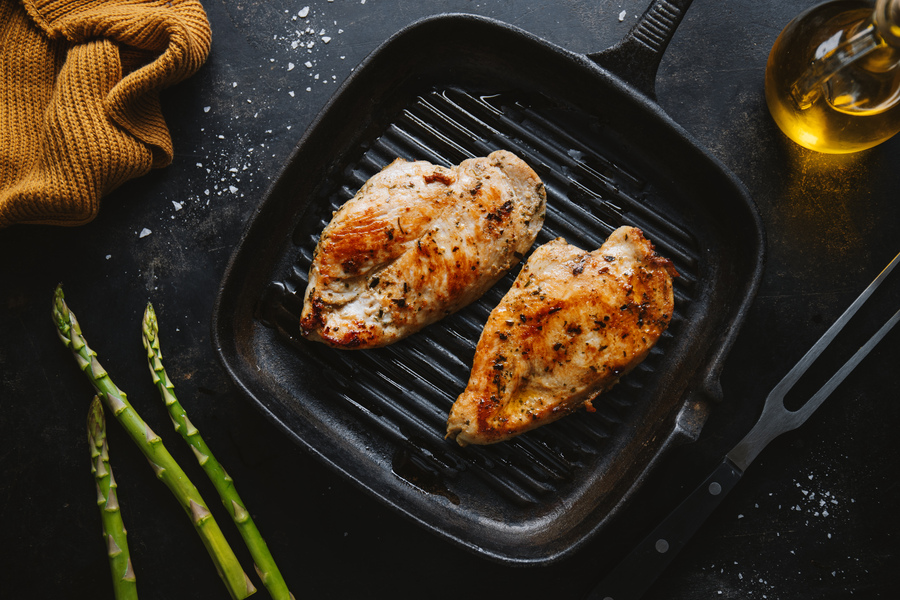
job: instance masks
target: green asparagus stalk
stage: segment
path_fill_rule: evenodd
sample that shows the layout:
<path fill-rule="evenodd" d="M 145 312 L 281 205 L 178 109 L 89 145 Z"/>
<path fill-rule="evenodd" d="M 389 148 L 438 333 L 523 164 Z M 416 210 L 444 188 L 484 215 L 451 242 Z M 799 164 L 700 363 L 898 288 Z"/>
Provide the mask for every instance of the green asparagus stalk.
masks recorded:
<path fill-rule="evenodd" d="M 78 365 L 88 378 L 105 404 L 148 460 L 156 475 L 171 491 L 185 511 L 204 544 L 231 596 L 236 600 L 242 600 L 257 591 L 244 571 L 199 492 L 165 447 L 160 437 L 153 432 L 129 403 L 125 393 L 116 386 L 97 359 L 97 354 L 89 348 L 74 314 L 65 303 L 61 284 L 55 290 L 52 314 L 60 339 L 72 351 Z"/>
<path fill-rule="evenodd" d="M 294 600 L 264 540 L 239 495 L 232 479 L 215 457 L 196 427 L 192 424 L 174 392 L 174 387 L 163 366 L 159 338 L 158 321 L 152 304 L 148 303 L 142 321 L 143 341 L 152 377 L 168 410 L 175 429 L 192 449 L 198 461 L 217 491 L 226 509 L 232 517 L 254 561 L 257 573 L 274 600 Z"/>
<path fill-rule="evenodd" d="M 138 600 L 136 580 L 127 543 L 126 534 L 117 496 L 117 487 L 109 461 L 104 410 L 99 396 L 94 396 L 89 411 L 87 423 L 87 431 L 91 454 L 91 470 L 95 479 L 97 490 L 97 503 L 100 508 L 104 541 L 107 549 L 115 598 L 119 600 Z"/>

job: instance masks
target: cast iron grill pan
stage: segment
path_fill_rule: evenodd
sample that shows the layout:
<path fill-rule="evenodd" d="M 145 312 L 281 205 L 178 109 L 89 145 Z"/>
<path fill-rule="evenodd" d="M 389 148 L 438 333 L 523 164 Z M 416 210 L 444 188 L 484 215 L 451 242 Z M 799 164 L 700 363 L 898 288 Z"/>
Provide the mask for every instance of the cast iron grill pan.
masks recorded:
<path fill-rule="evenodd" d="M 566 555 L 603 528 L 669 447 L 697 437 L 712 399 L 717 399 L 720 364 L 758 282 L 762 253 L 760 221 L 740 184 L 697 146 L 645 94 L 631 89 L 585 56 L 573 55 L 508 26 L 468 15 L 445 15 L 414 24 L 389 41 L 359 68 L 305 135 L 251 221 L 225 276 L 214 316 L 215 340 L 225 367 L 258 407 L 292 438 L 383 501 L 446 538 L 487 557 L 519 564 L 547 563 Z M 397 157 L 449 165 L 499 149 L 514 151 L 538 172 L 548 191 L 547 217 L 537 245 L 559 236 L 588 251 L 597 248 L 614 228 L 624 224 L 640 227 L 681 274 L 675 281 L 676 309 L 670 327 L 644 362 L 595 403 L 596 413 L 580 412 L 503 444 L 462 447 L 444 438 L 448 409 L 466 385 L 476 342 L 489 313 L 513 282 L 518 266 L 475 304 L 394 345 L 370 351 L 335 350 L 301 338 L 298 325 L 312 252 L 333 211 L 354 195 L 364 182 Z"/>

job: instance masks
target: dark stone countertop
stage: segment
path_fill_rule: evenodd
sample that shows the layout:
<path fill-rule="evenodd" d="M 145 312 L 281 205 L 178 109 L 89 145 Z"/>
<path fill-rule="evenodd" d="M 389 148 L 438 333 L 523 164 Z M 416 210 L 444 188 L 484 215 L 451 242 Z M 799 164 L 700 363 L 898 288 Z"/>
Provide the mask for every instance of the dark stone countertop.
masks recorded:
<path fill-rule="evenodd" d="M 764 104 L 763 77 L 768 51 L 784 24 L 814 2 L 694 1 L 663 58 L 657 80 L 658 100 L 663 109 L 742 180 L 760 209 L 768 240 L 766 269 L 761 287 L 722 372 L 723 396 L 697 442 L 666 456 L 646 492 L 666 499 L 625 513 L 613 536 L 599 536 L 570 557 L 546 567 L 505 567 L 453 546 L 374 500 L 282 436 L 233 386 L 212 348 L 210 322 L 218 285 L 248 219 L 307 126 L 358 63 L 390 35 L 420 17 L 443 12 L 471 12 L 505 21 L 577 53 L 602 50 L 622 38 L 647 1 L 503 1 L 305 0 L 301 2 L 205 1 L 214 35 L 212 54 L 200 72 L 163 95 L 176 153 L 174 164 L 124 185 L 106 198 L 97 220 L 79 228 L 18 226 L 0 232 L 0 531 L 0 595 L 6 598 L 112 598 L 83 432 L 90 390 L 57 339 L 49 318 L 51 293 L 59 281 L 105 366 L 130 396 L 151 393 L 138 325 L 148 299 L 162 316 L 168 368 L 184 404 L 239 487 L 296 598 L 531 598 L 580 599 L 667 510 L 691 490 L 752 424 L 767 393 L 900 249 L 900 139 L 850 157 L 819 156 L 792 145 L 776 128 Z M 900 413 L 895 375 L 900 331 L 891 333 L 802 427 L 773 441 L 714 514 L 646 595 L 647 600 L 890 598 L 896 591 L 900 455 L 895 439 Z M 110 447 L 142 598 L 221 598 L 227 595 L 188 521 L 119 427 L 110 424 Z M 142 411 L 162 435 L 170 435 L 161 406 L 149 405 Z M 838 365 L 834 357 L 811 372 L 822 379 Z M 888 316 L 863 311 L 860 330 Z M 169 450 L 184 463 L 194 458 L 174 441 Z M 250 564 L 237 536 L 228 532 L 239 557 Z M 888 303 L 896 306 L 900 287 L 895 280 Z"/>

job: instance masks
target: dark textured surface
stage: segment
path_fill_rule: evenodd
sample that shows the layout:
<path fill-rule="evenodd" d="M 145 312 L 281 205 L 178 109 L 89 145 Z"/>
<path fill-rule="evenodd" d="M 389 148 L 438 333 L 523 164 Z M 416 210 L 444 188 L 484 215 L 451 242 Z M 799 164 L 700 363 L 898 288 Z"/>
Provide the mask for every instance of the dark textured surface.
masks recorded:
<path fill-rule="evenodd" d="M 768 263 L 761 289 L 723 372 L 724 402 L 713 413 L 698 442 L 671 455 L 614 529 L 566 560 L 545 568 L 509 569 L 457 549 L 390 511 L 327 470 L 282 436 L 235 390 L 217 362 L 210 340 L 210 320 L 216 289 L 247 219 L 303 131 L 354 65 L 397 29 L 420 17 L 449 10 L 494 16 L 576 52 L 596 52 L 618 41 L 646 2 L 416 2 L 206 2 L 214 34 L 213 54 L 199 74 L 164 95 L 176 151 L 175 164 L 124 186 L 107 198 L 97 220 L 81 228 L 18 227 L 0 232 L 0 473 L 0 519 L 3 543 L 0 588 L 3 597 L 111 598 L 83 427 L 91 391 L 53 331 L 49 317 L 50 295 L 59 281 L 106 368 L 185 466 L 195 460 L 172 433 L 150 382 L 140 341 L 139 320 L 147 299 L 158 309 L 167 364 L 180 398 L 241 491 L 296 597 L 347 598 L 391 594 L 398 598 L 582 597 L 666 509 L 687 492 L 749 428 L 765 395 L 900 248 L 899 139 L 855 156 L 827 158 L 799 149 L 782 137 L 764 107 L 762 80 L 767 52 L 784 23 L 812 2 L 693 2 L 664 58 L 656 81 L 660 105 L 743 180 L 761 211 L 768 233 Z M 684 552 L 647 595 L 647 599 L 760 598 L 891 598 L 895 591 L 899 451 L 892 439 L 900 418 L 896 380 L 898 332 L 892 333 L 802 428 L 773 442 Z M 110 426 L 110 449 L 142 598 L 220 598 L 226 594 L 191 526 L 119 427 Z M 896 278 L 853 325 L 860 335 L 845 335 L 810 375 L 820 383 L 862 337 L 900 296 Z M 239 556 L 249 562 L 237 536 L 224 528 Z M 197 473 L 196 483 L 209 500 L 214 491 Z M 307 26 L 333 39 L 295 33 Z M 311 52 L 291 41 L 315 39 Z M 309 17 L 292 19 L 307 4 Z"/>

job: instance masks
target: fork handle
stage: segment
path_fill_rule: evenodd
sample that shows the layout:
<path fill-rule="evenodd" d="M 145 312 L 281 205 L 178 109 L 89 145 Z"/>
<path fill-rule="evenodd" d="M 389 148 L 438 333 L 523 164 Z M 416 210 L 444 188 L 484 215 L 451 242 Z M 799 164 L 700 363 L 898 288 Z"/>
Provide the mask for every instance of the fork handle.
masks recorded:
<path fill-rule="evenodd" d="M 726 457 L 700 485 L 675 509 L 599 584 L 591 591 L 585 600 L 637 600 L 642 596 L 738 482 L 743 472 Z"/>

